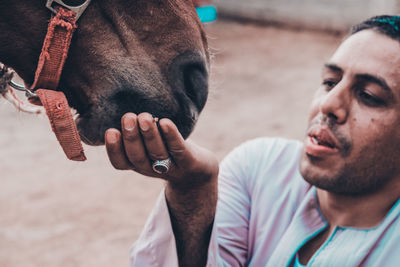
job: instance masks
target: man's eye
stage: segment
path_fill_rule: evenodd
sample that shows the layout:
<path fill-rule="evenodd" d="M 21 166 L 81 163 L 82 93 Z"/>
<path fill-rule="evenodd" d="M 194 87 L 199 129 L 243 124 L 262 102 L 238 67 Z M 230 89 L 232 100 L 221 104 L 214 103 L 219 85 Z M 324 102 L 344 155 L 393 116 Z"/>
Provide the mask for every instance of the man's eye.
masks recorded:
<path fill-rule="evenodd" d="M 336 85 L 336 82 L 331 80 L 324 80 L 322 83 L 323 87 L 324 86 L 326 90 L 330 90 L 332 88 Z"/>
<path fill-rule="evenodd" d="M 385 104 L 385 102 L 381 99 L 365 91 L 360 90 L 358 93 L 359 98 L 362 103 L 368 106 L 377 107 L 386 105 Z"/>

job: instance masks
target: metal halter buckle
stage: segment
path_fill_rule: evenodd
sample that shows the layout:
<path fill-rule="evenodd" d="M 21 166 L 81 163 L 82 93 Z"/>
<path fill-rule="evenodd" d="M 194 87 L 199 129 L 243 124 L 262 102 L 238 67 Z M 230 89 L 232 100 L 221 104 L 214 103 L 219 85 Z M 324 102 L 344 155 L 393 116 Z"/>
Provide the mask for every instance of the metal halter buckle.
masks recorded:
<path fill-rule="evenodd" d="M 66 4 L 61 0 L 47 0 L 46 7 L 54 13 L 58 13 L 57 12 L 53 7 L 53 2 L 57 3 L 57 4 L 70 10 L 76 13 L 76 21 L 78 20 L 90 3 L 91 0 L 87 0 L 82 4 L 78 6 L 70 6 Z"/>
<path fill-rule="evenodd" d="M 35 93 L 25 87 L 25 86 L 18 84 L 15 82 L 11 80 L 9 83 L 10 86 L 15 89 L 19 91 L 25 92 L 26 97 L 29 99 L 30 98 L 34 98 L 38 97 Z"/>

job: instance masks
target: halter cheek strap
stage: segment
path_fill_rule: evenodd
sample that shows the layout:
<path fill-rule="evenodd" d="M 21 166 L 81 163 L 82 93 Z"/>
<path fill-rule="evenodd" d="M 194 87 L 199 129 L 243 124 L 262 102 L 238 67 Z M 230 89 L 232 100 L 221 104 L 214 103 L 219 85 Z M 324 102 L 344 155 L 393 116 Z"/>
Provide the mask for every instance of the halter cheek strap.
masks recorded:
<path fill-rule="evenodd" d="M 84 161 L 86 159 L 78 132 L 72 116 L 71 109 L 63 92 L 57 90 L 61 74 L 68 52 L 72 36 L 76 28 L 76 19 L 75 12 L 59 7 L 56 14 L 51 20 L 48 26 L 47 34 L 43 45 L 36 72 L 34 82 L 30 89 L 39 97 L 41 103 L 45 109 L 53 130 L 60 144 L 68 159 L 78 161 Z"/>

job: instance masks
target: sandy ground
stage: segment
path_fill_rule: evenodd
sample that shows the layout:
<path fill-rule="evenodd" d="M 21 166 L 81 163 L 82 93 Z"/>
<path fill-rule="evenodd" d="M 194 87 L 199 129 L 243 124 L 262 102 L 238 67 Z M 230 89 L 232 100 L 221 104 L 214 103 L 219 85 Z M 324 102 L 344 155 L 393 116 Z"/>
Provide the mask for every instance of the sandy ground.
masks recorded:
<path fill-rule="evenodd" d="M 18 112 L 7 103 L 0 101 L 0 119 L 2 123 L 0 137 L 0 267 L 15 266 L 34 267 L 51 266 L 65 267 L 88 266 L 129 266 L 129 248 L 138 236 L 159 192 L 163 186 L 163 182 L 147 178 L 131 172 L 115 171 L 109 163 L 103 147 L 86 147 L 88 162 L 76 163 L 66 160 L 50 130 L 47 118 L 27 115 Z M 234 147 L 245 140 L 261 136 L 277 136 L 302 139 L 304 134 L 308 109 L 314 90 L 318 87 L 321 66 L 329 57 L 341 39 L 321 33 L 298 32 L 268 27 L 221 22 L 207 26 L 213 58 L 210 99 L 191 138 L 215 152 L 220 159 Z"/>

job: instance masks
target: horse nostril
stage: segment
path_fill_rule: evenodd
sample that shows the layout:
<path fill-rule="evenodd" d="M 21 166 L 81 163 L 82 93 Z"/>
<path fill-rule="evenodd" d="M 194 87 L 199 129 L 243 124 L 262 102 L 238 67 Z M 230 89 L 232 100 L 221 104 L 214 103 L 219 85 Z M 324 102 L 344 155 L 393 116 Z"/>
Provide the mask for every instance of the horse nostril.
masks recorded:
<path fill-rule="evenodd" d="M 198 64 L 188 65 L 183 68 L 183 83 L 184 89 L 186 94 L 196 106 L 200 111 L 204 107 L 208 94 L 208 76 L 207 72 L 203 66 Z"/>
<path fill-rule="evenodd" d="M 170 73 L 169 80 L 170 84 L 177 97 L 180 104 L 185 109 L 190 107 L 197 109 L 196 113 L 200 112 L 203 108 L 207 99 L 208 93 L 208 72 L 205 58 L 202 54 L 191 51 L 187 51 L 179 55 L 171 61 L 169 72 Z"/>

